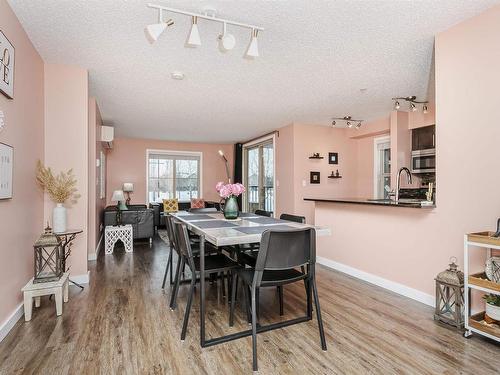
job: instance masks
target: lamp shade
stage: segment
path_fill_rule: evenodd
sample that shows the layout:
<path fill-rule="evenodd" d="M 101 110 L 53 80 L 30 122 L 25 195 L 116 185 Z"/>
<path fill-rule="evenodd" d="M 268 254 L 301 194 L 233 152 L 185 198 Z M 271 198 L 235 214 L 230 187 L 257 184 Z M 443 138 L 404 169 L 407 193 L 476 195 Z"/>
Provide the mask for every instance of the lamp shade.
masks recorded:
<path fill-rule="evenodd" d="M 132 192 L 134 191 L 134 187 L 133 183 L 124 183 L 123 186 L 123 191 L 126 192 Z"/>
<path fill-rule="evenodd" d="M 166 28 L 167 26 L 168 25 L 165 22 L 154 24 L 149 25 L 144 29 L 146 37 L 150 43 L 154 43 L 159 37 L 163 32 Z"/>
<path fill-rule="evenodd" d="M 252 36 L 250 44 L 246 53 L 246 56 L 249 57 L 257 57 L 259 56 L 258 45 L 257 37 L 255 33 L 254 34 L 253 36 Z"/>
<path fill-rule="evenodd" d="M 121 190 L 116 190 L 113 192 L 112 199 L 110 200 L 117 202 L 121 202 L 125 201 L 125 197 L 123 191 Z"/>
<path fill-rule="evenodd" d="M 193 17 L 193 21 L 190 33 L 188 39 L 187 44 L 194 47 L 197 46 L 201 46 L 201 40 L 199 32 L 196 21 L 196 17 Z"/>

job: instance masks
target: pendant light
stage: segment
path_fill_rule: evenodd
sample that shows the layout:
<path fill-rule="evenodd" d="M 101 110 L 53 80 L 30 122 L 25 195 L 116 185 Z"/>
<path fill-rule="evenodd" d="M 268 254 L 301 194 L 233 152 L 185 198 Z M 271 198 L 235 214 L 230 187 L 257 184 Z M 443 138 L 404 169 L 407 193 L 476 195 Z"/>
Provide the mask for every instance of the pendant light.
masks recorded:
<path fill-rule="evenodd" d="M 152 44 L 157 41 L 157 40 L 161 34 L 165 31 L 167 27 L 172 26 L 174 23 L 172 19 L 170 19 L 166 21 L 162 21 L 162 11 L 160 8 L 159 14 L 159 18 L 158 23 L 148 25 L 144 30 L 146 37 L 151 44 Z"/>
<path fill-rule="evenodd" d="M 201 46 L 201 40 L 197 24 L 197 16 L 192 16 L 192 24 L 187 43 L 188 46 L 196 47 L 197 46 Z"/>
<path fill-rule="evenodd" d="M 252 29 L 252 35 L 250 44 L 247 50 L 246 55 L 248 57 L 259 57 L 258 44 L 257 38 L 258 32 L 258 30 L 254 29 Z"/>

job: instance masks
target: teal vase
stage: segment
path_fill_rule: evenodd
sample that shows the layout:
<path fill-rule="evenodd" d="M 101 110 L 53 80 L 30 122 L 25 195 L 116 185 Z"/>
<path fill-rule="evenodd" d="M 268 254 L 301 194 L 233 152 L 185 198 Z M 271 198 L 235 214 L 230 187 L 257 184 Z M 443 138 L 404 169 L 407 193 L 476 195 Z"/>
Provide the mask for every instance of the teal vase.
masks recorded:
<path fill-rule="evenodd" d="M 231 196 L 227 198 L 226 198 L 224 206 L 224 217 L 229 220 L 233 220 L 238 218 L 239 213 L 239 209 L 237 201 L 237 199 L 235 196 Z"/>

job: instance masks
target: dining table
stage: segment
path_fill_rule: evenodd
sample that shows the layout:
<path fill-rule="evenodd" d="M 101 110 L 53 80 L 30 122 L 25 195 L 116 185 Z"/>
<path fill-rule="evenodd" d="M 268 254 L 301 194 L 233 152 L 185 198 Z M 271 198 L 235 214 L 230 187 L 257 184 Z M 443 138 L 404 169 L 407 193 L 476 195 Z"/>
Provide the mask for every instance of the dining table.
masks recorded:
<path fill-rule="evenodd" d="M 233 220 L 225 219 L 222 212 L 199 213 L 184 211 L 169 213 L 186 226 L 188 230 L 199 236 L 200 268 L 199 274 L 200 286 L 200 347 L 207 347 L 252 335 L 252 330 L 247 330 L 208 339 L 206 337 L 205 327 L 206 323 L 205 264 L 205 243 L 208 242 L 217 247 L 251 244 L 260 242 L 263 232 L 270 229 L 286 230 L 291 229 L 314 228 L 317 236 L 325 236 L 331 234 L 329 227 L 322 227 L 288 221 L 271 217 L 261 216 L 251 213 L 241 212 L 238 218 Z M 313 319 L 309 313 L 308 316 L 268 325 L 258 328 L 258 333 Z"/>

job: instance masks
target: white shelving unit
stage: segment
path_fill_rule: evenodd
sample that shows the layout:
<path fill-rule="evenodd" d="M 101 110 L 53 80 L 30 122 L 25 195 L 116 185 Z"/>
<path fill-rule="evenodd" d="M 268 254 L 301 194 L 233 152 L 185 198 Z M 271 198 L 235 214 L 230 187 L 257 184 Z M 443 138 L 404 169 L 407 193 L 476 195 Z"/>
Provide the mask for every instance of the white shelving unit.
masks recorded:
<path fill-rule="evenodd" d="M 477 290 L 486 293 L 500 295 L 500 284 L 489 281 L 480 274 L 470 274 L 469 267 L 469 254 L 471 250 L 478 251 L 486 251 L 487 258 L 491 257 L 491 249 L 500 250 L 500 239 L 490 237 L 491 232 L 483 232 L 479 233 L 471 233 L 464 236 L 464 291 L 465 313 L 465 331 L 464 336 L 469 337 L 474 332 L 496 341 L 500 342 L 500 329 L 493 326 L 484 324 L 482 317 L 484 313 L 479 313 L 471 316 L 471 290 Z"/>

